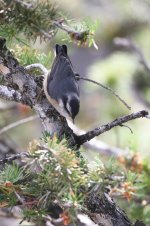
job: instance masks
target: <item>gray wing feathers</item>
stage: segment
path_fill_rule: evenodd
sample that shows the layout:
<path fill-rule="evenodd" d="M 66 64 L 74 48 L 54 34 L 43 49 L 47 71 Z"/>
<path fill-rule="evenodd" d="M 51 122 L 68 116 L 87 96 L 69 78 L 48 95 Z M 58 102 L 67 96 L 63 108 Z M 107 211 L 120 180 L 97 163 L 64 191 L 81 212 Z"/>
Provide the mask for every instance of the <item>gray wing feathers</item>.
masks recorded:
<path fill-rule="evenodd" d="M 56 61 L 52 68 L 52 70 L 49 76 L 47 86 L 47 90 L 50 96 L 55 99 L 61 97 L 67 93 L 70 92 L 74 92 L 78 94 L 79 96 L 79 91 L 78 84 L 76 80 L 75 75 L 73 71 L 72 66 L 69 59 L 67 59 L 67 57 L 60 55 L 60 56 L 58 55 L 56 59 Z M 56 88 L 57 86 L 57 90 Z"/>

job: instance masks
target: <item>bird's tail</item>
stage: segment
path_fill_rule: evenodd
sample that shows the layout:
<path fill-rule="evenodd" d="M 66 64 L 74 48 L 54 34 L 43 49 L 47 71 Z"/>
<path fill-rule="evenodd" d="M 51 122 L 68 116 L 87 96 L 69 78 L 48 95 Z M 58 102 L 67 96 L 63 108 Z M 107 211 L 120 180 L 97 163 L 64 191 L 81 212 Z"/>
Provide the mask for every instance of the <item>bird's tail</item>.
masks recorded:
<path fill-rule="evenodd" d="M 65 45 L 59 46 L 61 45 L 56 44 L 56 55 L 62 55 L 68 57 L 67 54 L 67 46 Z"/>

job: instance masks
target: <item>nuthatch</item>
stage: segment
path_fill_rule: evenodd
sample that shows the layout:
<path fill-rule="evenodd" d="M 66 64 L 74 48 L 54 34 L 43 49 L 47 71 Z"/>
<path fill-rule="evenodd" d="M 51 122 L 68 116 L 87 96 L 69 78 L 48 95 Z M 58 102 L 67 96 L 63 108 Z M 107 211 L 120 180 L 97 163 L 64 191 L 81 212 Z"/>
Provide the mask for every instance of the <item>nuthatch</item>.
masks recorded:
<path fill-rule="evenodd" d="M 72 64 L 68 56 L 67 51 L 67 46 L 65 45 L 59 46 L 61 45 L 56 44 L 56 56 L 52 66 L 51 72 L 45 77 L 43 87 L 44 85 L 44 91 L 47 98 L 50 103 L 59 113 L 67 119 L 71 120 L 73 122 L 76 115 L 78 114 L 79 110 L 80 101 L 79 98 L 79 89 L 78 85 L 77 80 L 74 73 Z"/>

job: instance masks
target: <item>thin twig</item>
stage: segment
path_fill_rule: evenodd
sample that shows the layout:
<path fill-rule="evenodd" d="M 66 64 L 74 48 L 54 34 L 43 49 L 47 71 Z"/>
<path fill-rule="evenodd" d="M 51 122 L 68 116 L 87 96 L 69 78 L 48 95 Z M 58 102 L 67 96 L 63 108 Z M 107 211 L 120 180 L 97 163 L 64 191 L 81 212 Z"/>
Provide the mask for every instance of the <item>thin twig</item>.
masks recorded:
<path fill-rule="evenodd" d="M 9 130 L 14 128 L 25 123 L 29 122 L 38 118 L 38 116 L 36 115 L 32 116 L 31 116 L 17 121 L 6 126 L 1 129 L 0 130 L 0 135 L 8 131 Z"/>
<path fill-rule="evenodd" d="M 79 79 L 80 79 L 91 82 L 99 86 L 100 86 L 105 89 L 109 91 L 119 100 L 130 110 L 131 110 L 131 108 L 118 94 L 113 90 L 111 88 L 104 85 L 100 83 L 90 79 L 83 77 L 82 78 L 79 74 L 79 77 L 77 74 L 76 78 Z"/>
<path fill-rule="evenodd" d="M 150 114 L 147 111 L 143 110 L 135 113 L 132 113 L 132 114 L 120 117 L 116 119 L 111 122 L 94 129 L 94 130 L 88 132 L 82 135 L 78 136 L 77 140 L 78 144 L 78 145 L 82 145 L 84 143 L 101 134 L 112 129 L 113 127 L 122 125 L 122 124 L 135 119 L 143 117 L 147 118 L 146 117 Z"/>
<path fill-rule="evenodd" d="M 120 126 L 123 127 L 125 127 L 129 129 L 132 134 L 133 134 L 133 132 L 131 128 L 129 126 L 121 124 Z"/>
<path fill-rule="evenodd" d="M 137 56 L 139 61 L 144 67 L 147 71 L 148 72 L 150 73 L 150 65 L 146 60 L 144 56 L 142 51 L 140 49 L 132 40 L 125 38 L 120 38 L 118 37 L 114 39 L 114 44 L 118 46 L 122 47 L 129 51 L 133 51 Z"/>

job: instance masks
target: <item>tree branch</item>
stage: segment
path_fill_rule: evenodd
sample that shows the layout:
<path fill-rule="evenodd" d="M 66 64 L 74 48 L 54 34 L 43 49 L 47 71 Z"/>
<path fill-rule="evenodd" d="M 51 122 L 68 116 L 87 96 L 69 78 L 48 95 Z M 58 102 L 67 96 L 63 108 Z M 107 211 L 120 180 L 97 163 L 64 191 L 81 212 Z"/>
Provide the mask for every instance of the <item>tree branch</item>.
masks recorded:
<path fill-rule="evenodd" d="M 149 117 L 149 113 L 147 111 L 143 110 L 135 113 L 132 113 L 132 114 L 120 117 L 116 119 L 111 122 L 94 129 L 95 130 L 92 130 L 82 135 L 78 136 L 77 141 L 79 146 L 95 137 L 105 132 L 110 130 L 114 127 L 122 125 L 122 124 L 135 119 L 143 117 L 147 118 Z"/>
<path fill-rule="evenodd" d="M 90 149 L 91 150 L 99 153 L 105 155 L 119 157 L 117 156 L 127 155 L 127 151 L 117 147 L 114 147 L 103 142 L 95 138 L 94 138 L 89 141 L 83 144 L 83 145 L 86 149 Z M 74 133 L 75 133 L 79 136 L 83 135 L 84 133 L 85 135 L 85 131 L 84 131 L 80 129 L 74 124 L 72 124 L 71 127 L 73 129 Z"/>

